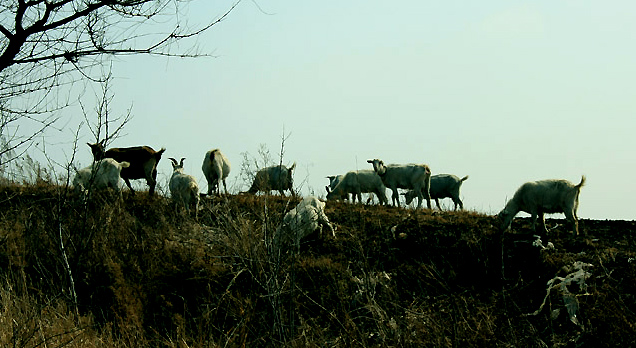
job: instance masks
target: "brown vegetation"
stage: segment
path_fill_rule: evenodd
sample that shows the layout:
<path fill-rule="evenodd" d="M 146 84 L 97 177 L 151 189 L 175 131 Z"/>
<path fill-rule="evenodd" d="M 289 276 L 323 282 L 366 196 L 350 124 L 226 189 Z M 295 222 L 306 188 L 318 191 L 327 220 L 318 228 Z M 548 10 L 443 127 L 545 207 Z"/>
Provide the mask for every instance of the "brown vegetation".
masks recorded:
<path fill-rule="evenodd" d="M 553 228 L 544 243 L 553 242 L 555 249 L 534 247 L 528 219 L 517 219 L 502 240 L 493 217 L 471 212 L 444 212 L 328 202 L 325 212 L 338 227 L 335 240 L 330 234 L 311 236 L 296 249 L 275 255 L 271 237 L 286 211 L 296 205 L 298 198 L 271 196 L 235 195 L 203 200 L 198 221 L 176 211 L 168 199 L 145 194 L 127 195 L 119 202 L 113 194 L 95 195 L 86 204 L 71 191 L 58 185 L 9 185 L 0 188 L 0 346 L 23 347 L 160 347 L 281 347 L 323 346 L 328 347 L 423 347 L 611 347 L 636 345 L 636 222 L 580 220 L 580 230 L 588 235 L 574 239 L 559 219 L 546 221 Z M 591 264 L 585 277 L 566 283 L 576 261 Z M 558 276 L 565 280 L 555 282 L 548 296 L 547 283 Z"/>

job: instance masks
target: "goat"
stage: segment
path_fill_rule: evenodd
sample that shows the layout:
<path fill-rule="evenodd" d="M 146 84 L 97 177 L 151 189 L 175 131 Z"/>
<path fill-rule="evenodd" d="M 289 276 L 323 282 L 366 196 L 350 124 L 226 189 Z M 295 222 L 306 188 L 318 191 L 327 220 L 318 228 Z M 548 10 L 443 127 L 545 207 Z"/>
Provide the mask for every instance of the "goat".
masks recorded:
<path fill-rule="evenodd" d="M 344 175 L 331 175 L 333 176 L 329 176 L 325 177 L 328 178 L 330 183 L 329 185 L 325 187 L 328 194 L 331 192 L 344 177 Z M 367 199 L 367 204 L 369 204 L 372 200 L 373 202 L 373 193 L 370 193 L 368 198 Z M 349 194 L 345 194 L 342 196 L 338 199 L 349 200 Z"/>
<path fill-rule="evenodd" d="M 110 158 L 107 158 L 94 162 L 88 167 L 78 170 L 73 180 L 73 185 L 76 190 L 86 192 L 90 189 L 100 189 L 111 188 L 118 192 L 120 191 L 119 181 L 122 168 L 129 168 L 129 163 L 124 161 L 120 163 Z"/>
<path fill-rule="evenodd" d="M 329 179 L 329 184 L 330 185 L 326 186 L 327 192 L 328 193 L 332 191 L 344 177 L 344 175 L 340 174 L 342 175 L 334 175 L 328 176 L 325 178 Z M 349 199 L 348 194 L 346 196 L 340 197 L 338 197 L 344 200 L 348 200 Z"/>
<path fill-rule="evenodd" d="M 386 196 L 386 187 L 376 172 L 372 170 L 360 170 L 346 173 L 341 181 L 331 190 L 328 185 L 326 188 L 328 192 L 327 199 L 334 199 L 342 197 L 347 197 L 351 193 L 353 198 L 352 199 L 355 204 L 356 197 L 361 204 L 361 193 L 375 193 L 378 197 L 381 204 L 387 204 L 388 202 Z"/>
<path fill-rule="evenodd" d="M 125 161 L 129 163 L 130 167 L 124 168 L 121 172 L 121 176 L 130 190 L 134 192 L 130 183 L 129 179 L 145 179 L 149 187 L 149 192 L 152 196 L 155 191 L 157 171 L 157 165 L 160 160 L 165 148 L 158 151 L 153 150 L 150 146 L 142 146 L 123 148 L 112 148 L 104 152 L 103 143 L 94 143 L 96 144 L 86 143 L 90 146 L 95 162 L 105 158 L 111 158 L 119 162 Z"/>
<path fill-rule="evenodd" d="M 344 177 L 344 175 L 333 175 L 325 177 L 328 178 L 330 183 L 329 184 L 330 188 L 333 189 Z"/>
<path fill-rule="evenodd" d="M 206 178 L 208 185 L 207 195 L 211 195 L 215 189 L 218 195 L 220 192 L 220 181 L 223 182 L 225 193 L 228 194 L 226 179 L 230 172 L 231 167 L 229 161 L 219 149 L 214 149 L 207 152 L 204 158 L 202 166 L 202 170 Z"/>
<path fill-rule="evenodd" d="M 451 198 L 455 205 L 454 210 L 457 210 L 458 205 L 463 211 L 463 203 L 460 198 L 460 189 L 463 182 L 468 179 L 468 175 L 460 179 L 456 176 L 451 174 L 439 174 L 437 175 L 432 175 L 430 181 L 430 195 L 431 199 L 435 199 L 436 204 L 439 210 L 442 210 L 439 201 L 440 198 Z M 412 190 L 410 190 L 403 194 L 405 197 L 407 206 L 416 197 L 416 193 Z"/>
<path fill-rule="evenodd" d="M 324 211 L 325 203 L 313 196 L 310 196 L 305 198 L 294 208 L 285 215 L 281 224 L 276 231 L 274 242 L 277 247 L 287 243 L 294 242 L 297 246 L 301 240 L 317 230 L 321 233 L 323 225 L 328 227 L 335 238 L 335 231 Z"/>
<path fill-rule="evenodd" d="M 500 226 L 501 231 L 507 230 L 516 214 L 521 211 L 531 214 L 532 224 L 533 229 L 537 234 L 536 225 L 537 216 L 542 227 L 542 232 L 547 233 L 544 218 L 544 213 L 564 213 L 568 221 L 572 227 L 573 234 L 578 236 L 578 220 L 577 213 L 580 191 L 586 180 L 585 176 L 582 176 L 580 183 L 575 185 L 566 180 L 544 180 L 525 183 L 516 191 L 512 199 L 507 203 L 505 207 L 497 216 L 501 223 Z"/>
<path fill-rule="evenodd" d="M 248 192 L 253 194 L 259 191 L 268 192 L 272 190 L 278 190 L 282 196 L 284 190 L 289 190 L 292 196 L 294 195 L 292 173 L 296 165 L 296 162 L 290 167 L 288 168 L 284 165 L 277 165 L 264 168 L 258 171 L 256 174 L 252 185 Z"/>
<path fill-rule="evenodd" d="M 198 216 L 199 192 L 198 184 L 193 176 L 184 173 L 183 168 L 183 162 L 185 158 L 181 158 L 180 162 L 178 162 L 173 158 L 168 158 L 172 161 L 173 172 L 169 184 L 171 195 L 177 206 L 181 205 L 185 207 L 186 211 L 190 214 L 190 205 L 194 205 L 195 211 L 195 218 L 199 217 Z"/>
<path fill-rule="evenodd" d="M 384 165 L 383 161 L 378 159 L 374 159 L 366 161 L 373 165 L 374 170 L 380 177 L 385 186 L 392 190 L 392 201 L 393 205 L 400 206 L 398 188 L 407 189 L 413 189 L 418 199 L 418 208 L 420 208 L 423 196 L 426 197 L 428 209 L 431 209 L 430 196 L 430 187 L 431 171 L 427 164 L 416 164 L 398 165 L 396 164 Z"/>

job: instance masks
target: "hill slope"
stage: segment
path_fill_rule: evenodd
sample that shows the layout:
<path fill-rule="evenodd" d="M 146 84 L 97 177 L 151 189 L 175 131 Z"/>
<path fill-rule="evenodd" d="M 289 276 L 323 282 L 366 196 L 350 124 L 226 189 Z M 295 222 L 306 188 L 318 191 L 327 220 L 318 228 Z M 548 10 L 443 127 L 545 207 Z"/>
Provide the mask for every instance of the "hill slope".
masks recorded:
<path fill-rule="evenodd" d="M 512 233 L 498 234 L 493 217 L 469 212 L 444 212 L 328 202 L 326 213 L 337 226 L 337 237 L 312 235 L 297 248 L 291 246 L 276 254 L 271 237 L 284 213 L 296 205 L 296 199 L 274 196 L 236 195 L 204 200 L 198 221 L 182 214 L 164 197 L 149 198 L 145 193 L 124 196 L 123 201 L 97 194 L 85 204 L 81 198 L 58 185 L 0 187 L 0 268 L 2 276 L 2 321 L 0 339 L 2 345 L 31 347 L 40 344 L 86 347 L 97 346 L 139 347 L 144 346 L 192 347 L 241 346 L 432 346 L 614 347 L 636 345 L 636 244 L 636 222 L 581 220 L 580 229 L 587 234 L 574 239 L 559 219 L 547 221 L 553 230 L 542 242 L 555 248 L 536 247 L 527 219 L 515 219 Z"/>

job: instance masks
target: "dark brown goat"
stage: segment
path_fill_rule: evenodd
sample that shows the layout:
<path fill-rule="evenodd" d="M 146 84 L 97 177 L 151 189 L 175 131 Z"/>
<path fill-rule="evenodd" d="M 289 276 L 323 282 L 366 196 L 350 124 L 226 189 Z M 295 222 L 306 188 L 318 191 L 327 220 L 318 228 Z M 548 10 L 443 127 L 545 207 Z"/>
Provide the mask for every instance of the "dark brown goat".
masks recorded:
<path fill-rule="evenodd" d="M 165 148 L 157 151 L 147 146 L 140 146 L 124 148 L 112 148 L 106 151 L 101 143 L 94 143 L 96 144 L 87 143 L 91 148 L 95 161 L 105 158 L 111 158 L 119 162 L 125 161 L 130 163 L 130 167 L 122 169 L 121 176 L 130 190 L 134 192 L 129 181 L 131 179 L 146 179 L 149 189 L 150 195 L 154 194 L 156 183 L 157 169 L 157 165 L 160 160 Z"/>

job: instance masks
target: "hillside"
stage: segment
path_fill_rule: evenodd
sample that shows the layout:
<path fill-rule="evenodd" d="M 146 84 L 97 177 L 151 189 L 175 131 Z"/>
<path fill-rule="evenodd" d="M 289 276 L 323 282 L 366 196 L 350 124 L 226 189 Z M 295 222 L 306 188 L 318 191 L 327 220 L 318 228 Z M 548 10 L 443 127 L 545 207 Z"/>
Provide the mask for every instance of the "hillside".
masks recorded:
<path fill-rule="evenodd" d="M 285 213 L 297 202 L 290 197 L 235 195 L 203 200 L 198 220 L 177 211 L 167 198 L 125 194 L 121 201 L 109 194 L 92 196 L 88 203 L 59 185 L 2 186 L 0 190 L 0 258 L 1 286 L 0 345 L 16 347 L 54 346 L 77 347 L 309 347 L 597 347 L 636 346 L 636 221 L 581 220 L 579 229 L 587 235 L 574 238 L 559 219 L 547 220 L 552 232 L 541 241 L 549 249 L 534 245 L 528 219 L 516 219 L 509 234 L 497 233 L 495 217 L 469 212 L 445 212 L 327 202 L 326 214 L 337 227 L 337 236 L 313 234 L 299 246 L 275 255 L 270 236 Z"/>

